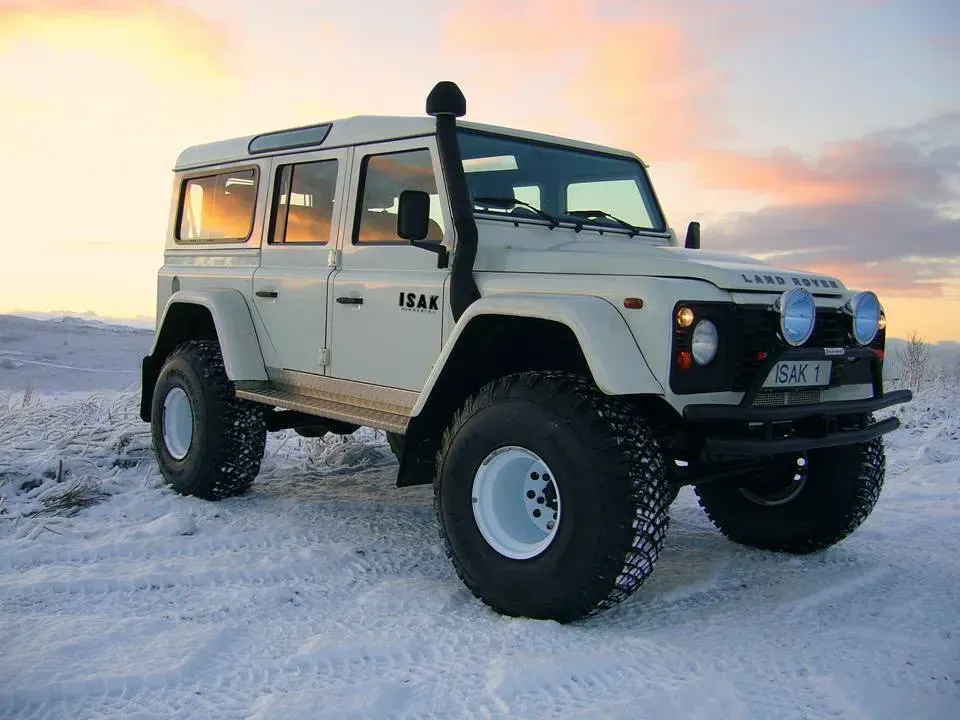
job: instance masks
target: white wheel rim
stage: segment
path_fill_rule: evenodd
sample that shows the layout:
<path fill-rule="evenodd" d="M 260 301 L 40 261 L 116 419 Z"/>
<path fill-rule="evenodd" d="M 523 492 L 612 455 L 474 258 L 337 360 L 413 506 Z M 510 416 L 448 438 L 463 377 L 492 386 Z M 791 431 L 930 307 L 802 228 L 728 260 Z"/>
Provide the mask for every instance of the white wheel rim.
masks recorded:
<path fill-rule="evenodd" d="M 163 408 L 163 440 L 167 451 L 175 460 L 181 460 L 186 457 L 191 445 L 193 436 L 193 412 L 191 404 L 187 395 L 181 387 L 174 387 L 169 391 L 164 399 Z"/>
<path fill-rule="evenodd" d="M 475 521 L 483 537 L 494 550 L 509 559 L 524 560 L 538 556 L 548 548 L 556 536 L 561 518 L 560 497 L 554 474 L 542 459 L 523 447 L 509 446 L 494 451 L 483 461 L 475 475 L 472 490 L 472 504 Z"/>

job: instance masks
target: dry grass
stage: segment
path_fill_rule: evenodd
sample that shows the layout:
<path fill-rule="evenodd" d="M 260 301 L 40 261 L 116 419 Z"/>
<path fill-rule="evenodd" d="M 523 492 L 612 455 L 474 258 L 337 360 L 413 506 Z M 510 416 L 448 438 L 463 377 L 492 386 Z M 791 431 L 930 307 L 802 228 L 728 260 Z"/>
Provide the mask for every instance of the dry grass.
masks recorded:
<path fill-rule="evenodd" d="M 69 517 L 74 515 L 82 509 L 95 505 L 109 497 L 107 493 L 102 492 L 100 481 L 95 478 L 83 477 L 66 483 L 62 486 L 56 488 L 39 499 L 43 507 L 39 509 L 25 513 L 25 517 L 41 517 L 56 516 Z"/>

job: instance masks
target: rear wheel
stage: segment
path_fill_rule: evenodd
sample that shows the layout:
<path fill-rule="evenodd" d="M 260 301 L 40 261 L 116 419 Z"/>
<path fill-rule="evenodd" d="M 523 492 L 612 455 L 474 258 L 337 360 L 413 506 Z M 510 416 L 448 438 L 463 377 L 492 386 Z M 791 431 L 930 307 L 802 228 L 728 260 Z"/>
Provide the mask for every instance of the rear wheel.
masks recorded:
<path fill-rule="evenodd" d="M 746 545 L 764 549 L 801 554 L 817 551 L 837 543 L 855 531 L 871 513 L 879 497 L 885 477 L 885 457 L 882 439 L 878 438 L 868 442 L 810 451 L 806 456 L 784 458 L 765 475 L 755 475 L 737 484 L 706 484 L 695 488 L 700 503 L 713 523 L 731 540 Z"/>
<path fill-rule="evenodd" d="M 172 352 L 163 365 L 154 390 L 152 413 L 152 439 L 161 472 L 168 483 L 180 493 L 215 500 L 241 494 L 249 489 L 258 474 L 265 447 L 266 429 L 262 405 L 236 398 L 232 384 L 226 376 L 219 346 L 211 341 L 191 341 L 181 345 Z"/>
<path fill-rule="evenodd" d="M 661 551 L 668 524 L 666 479 L 663 456 L 647 425 L 624 402 L 605 396 L 579 376 L 553 372 L 529 372 L 494 381 L 470 398 L 446 431 L 433 489 L 441 536 L 458 575 L 475 596 L 502 614 L 569 622 L 617 604 L 635 592 L 651 573 Z"/>

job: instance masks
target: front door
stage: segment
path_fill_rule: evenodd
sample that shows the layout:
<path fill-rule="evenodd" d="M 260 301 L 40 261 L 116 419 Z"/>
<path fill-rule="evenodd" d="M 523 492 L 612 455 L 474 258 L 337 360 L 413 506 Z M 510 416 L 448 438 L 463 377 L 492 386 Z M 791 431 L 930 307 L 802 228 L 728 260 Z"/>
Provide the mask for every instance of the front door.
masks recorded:
<path fill-rule="evenodd" d="M 266 243 L 262 247 L 260 267 L 254 276 L 254 301 L 282 369 L 319 374 L 324 373 L 323 354 L 327 320 L 327 299 L 329 280 L 334 264 L 327 260 L 337 245 L 348 173 L 348 151 L 342 150 L 307 153 L 291 157 L 276 158 L 272 166 L 271 212 Z"/>
<path fill-rule="evenodd" d="M 437 268 L 439 255 L 414 247 L 396 235 L 398 197 L 403 190 L 422 190 L 431 194 L 431 229 L 426 241 L 450 243 L 452 225 L 444 189 L 437 179 L 442 176 L 433 137 L 406 140 L 356 148 L 351 173 L 353 205 L 348 212 L 349 223 L 343 236 L 340 266 L 333 278 L 329 306 L 329 375 L 336 378 L 417 391 L 421 390 L 441 350 L 443 319 L 449 270 Z"/>

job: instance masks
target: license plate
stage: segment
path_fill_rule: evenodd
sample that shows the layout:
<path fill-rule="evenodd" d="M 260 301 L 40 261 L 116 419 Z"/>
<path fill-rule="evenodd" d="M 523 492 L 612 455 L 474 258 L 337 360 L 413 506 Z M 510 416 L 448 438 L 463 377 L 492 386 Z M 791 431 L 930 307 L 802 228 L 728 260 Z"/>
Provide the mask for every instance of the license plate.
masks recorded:
<path fill-rule="evenodd" d="M 789 388 L 824 386 L 829 385 L 832 361 L 780 361 L 773 367 L 762 387 Z"/>

